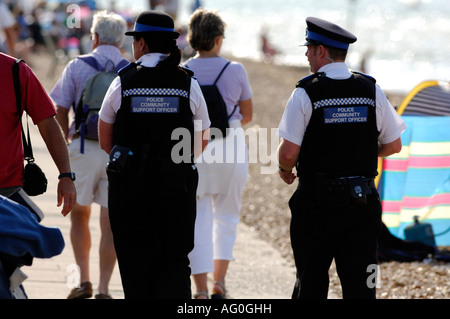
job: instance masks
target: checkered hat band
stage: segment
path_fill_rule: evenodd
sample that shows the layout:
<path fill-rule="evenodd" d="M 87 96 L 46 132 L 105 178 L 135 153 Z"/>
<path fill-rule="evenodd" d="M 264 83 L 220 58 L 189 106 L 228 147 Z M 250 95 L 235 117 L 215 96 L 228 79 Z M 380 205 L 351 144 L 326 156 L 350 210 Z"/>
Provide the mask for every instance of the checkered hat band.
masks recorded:
<path fill-rule="evenodd" d="M 314 103 L 314 109 L 316 109 L 327 106 L 333 106 L 354 105 L 369 105 L 375 107 L 375 102 L 373 99 L 369 98 L 360 97 L 357 97 L 353 98 L 342 98 L 326 99 L 315 102 Z"/>
<path fill-rule="evenodd" d="M 123 95 L 124 97 L 133 96 L 147 95 L 148 96 L 152 95 L 161 96 L 180 96 L 186 98 L 188 98 L 189 94 L 189 92 L 184 90 L 179 89 L 159 88 L 136 88 L 132 89 L 124 90 Z"/>

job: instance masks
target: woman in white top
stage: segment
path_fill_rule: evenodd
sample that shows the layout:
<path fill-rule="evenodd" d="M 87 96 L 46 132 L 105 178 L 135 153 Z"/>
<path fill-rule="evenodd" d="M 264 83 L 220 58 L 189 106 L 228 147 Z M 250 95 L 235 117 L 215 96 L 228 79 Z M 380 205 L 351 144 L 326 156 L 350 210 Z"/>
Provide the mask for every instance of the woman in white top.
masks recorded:
<path fill-rule="evenodd" d="M 194 298 L 208 298 L 207 273 L 214 271 L 214 283 L 211 298 L 226 298 L 225 278 L 229 263 L 233 258 L 233 249 L 236 237 L 236 229 L 240 214 L 242 194 L 248 178 L 248 169 L 247 148 L 242 126 L 251 121 L 252 117 L 252 92 L 248 81 L 247 74 L 242 64 L 232 61 L 227 67 L 216 84 L 228 110 L 230 131 L 225 138 L 217 138 L 211 141 L 198 161 L 199 181 L 197 192 L 197 212 L 194 250 L 189 254 L 191 268 L 197 291 Z M 197 55 L 185 63 L 192 70 L 200 85 L 212 85 L 228 61 L 219 55 L 224 37 L 225 24 L 217 13 L 200 8 L 192 14 L 189 24 L 188 40 L 193 49 L 197 51 Z"/>

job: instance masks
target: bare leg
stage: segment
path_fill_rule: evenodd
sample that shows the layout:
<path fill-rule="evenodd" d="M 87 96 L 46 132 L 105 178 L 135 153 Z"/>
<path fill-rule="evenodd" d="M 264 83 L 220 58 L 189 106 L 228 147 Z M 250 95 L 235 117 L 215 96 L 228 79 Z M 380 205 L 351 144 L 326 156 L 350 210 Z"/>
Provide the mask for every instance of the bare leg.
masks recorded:
<path fill-rule="evenodd" d="M 223 287 L 222 287 L 216 283 L 219 282 L 223 285 L 225 285 L 225 278 L 226 274 L 229 264 L 230 260 L 214 260 L 214 281 L 215 283 L 213 289 L 213 294 L 216 294 L 225 296 L 226 291 L 224 291 Z"/>
<path fill-rule="evenodd" d="M 194 281 L 196 286 L 197 292 L 195 299 L 207 299 L 208 288 L 207 287 L 207 273 L 200 273 L 202 274 L 197 274 L 193 275 Z"/>
<path fill-rule="evenodd" d="M 91 239 L 89 227 L 89 220 L 91 212 L 91 206 L 83 206 L 76 204 L 72 210 L 70 214 L 71 218 L 71 223 L 70 236 L 74 253 L 76 263 L 80 268 L 80 283 L 90 281 L 89 272 L 89 254 L 91 246 Z"/>
<path fill-rule="evenodd" d="M 109 295 L 109 284 L 114 268 L 116 260 L 116 255 L 114 246 L 113 237 L 110 225 L 108 209 L 104 207 L 100 207 L 100 221 L 101 235 L 99 251 L 100 259 L 100 274 L 98 290 L 99 293 Z"/>

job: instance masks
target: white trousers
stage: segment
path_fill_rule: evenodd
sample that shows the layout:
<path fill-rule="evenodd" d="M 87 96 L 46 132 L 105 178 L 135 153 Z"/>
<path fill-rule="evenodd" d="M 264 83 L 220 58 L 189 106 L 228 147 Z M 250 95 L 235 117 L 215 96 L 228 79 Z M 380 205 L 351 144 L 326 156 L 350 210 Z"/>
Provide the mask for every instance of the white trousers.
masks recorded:
<path fill-rule="evenodd" d="M 236 239 L 236 229 L 240 218 L 240 214 L 242 203 L 242 194 L 245 186 L 248 180 L 248 160 L 244 162 L 239 162 L 232 164 L 229 163 L 221 165 L 233 165 L 234 169 L 232 171 L 231 182 L 227 193 L 207 194 L 203 192 L 199 193 L 197 197 L 197 213 L 195 226 L 194 249 L 189 255 L 190 263 L 192 274 L 198 274 L 212 272 L 214 271 L 214 260 L 233 260 L 233 249 Z M 199 168 L 199 183 L 203 183 L 201 174 L 202 170 Z M 244 145 L 244 152 L 247 152 L 244 140 L 244 143 L 239 145 Z M 227 173 L 231 170 L 225 170 Z"/>

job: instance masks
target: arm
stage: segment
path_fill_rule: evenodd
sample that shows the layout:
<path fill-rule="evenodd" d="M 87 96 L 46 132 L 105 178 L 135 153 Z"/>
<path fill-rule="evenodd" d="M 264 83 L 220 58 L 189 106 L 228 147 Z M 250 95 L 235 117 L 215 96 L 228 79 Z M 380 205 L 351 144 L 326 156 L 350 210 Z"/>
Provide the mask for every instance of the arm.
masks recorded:
<path fill-rule="evenodd" d="M 207 129 L 202 131 L 202 137 L 203 135 L 202 144 L 202 151 L 200 152 L 203 152 L 207 146 L 209 142 L 209 137 L 210 135 L 209 128 Z"/>
<path fill-rule="evenodd" d="M 16 23 L 16 19 L 9 8 L 4 1 L 0 1 L 0 25 L 1 29 L 0 32 L 3 31 L 6 37 L 6 43 L 8 51 L 7 54 L 11 56 L 15 56 L 15 49 L 16 37 L 14 27 Z"/>
<path fill-rule="evenodd" d="M 243 126 L 248 123 L 252 120 L 253 108 L 252 104 L 252 100 L 250 97 L 250 99 L 243 101 L 239 101 L 238 106 L 239 104 L 240 110 L 240 112 L 243 117 L 241 121 L 241 125 Z"/>
<path fill-rule="evenodd" d="M 109 155 L 113 147 L 113 135 L 114 125 L 116 118 L 117 112 L 122 102 L 122 97 L 121 84 L 120 77 L 116 77 L 113 81 L 105 94 L 99 114 L 98 130 L 99 142 L 100 148 L 102 149 Z"/>
<path fill-rule="evenodd" d="M 194 131 L 194 150 L 193 152 L 196 159 L 200 156 L 207 146 L 209 142 L 209 128 L 206 129 L 201 131 Z"/>
<path fill-rule="evenodd" d="M 6 42 L 8 50 L 8 54 L 12 56 L 16 56 L 15 48 L 16 40 L 15 32 L 12 26 L 7 28 L 4 28 L 3 30 L 6 36 Z"/>
<path fill-rule="evenodd" d="M 60 173 L 70 172 L 71 170 L 68 149 L 62 134 L 61 129 L 54 117 L 53 116 L 45 119 L 37 123 L 38 128 L 50 154 Z M 68 178 L 61 178 L 58 183 L 57 192 L 57 207 L 64 205 L 61 212 L 64 217 L 71 211 L 76 202 L 76 190 L 73 181 Z"/>
<path fill-rule="evenodd" d="M 99 118 L 99 123 L 98 127 L 99 133 L 99 142 L 101 149 L 102 149 L 108 154 L 110 153 L 113 147 L 112 141 L 113 139 L 113 124 L 110 124 L 100 119 Z"/>
<path fill-rule="evenodd" d="M 279 173 L 280 177 L 288 184 L 292 184 L 297 176 L 291 171 L 296 164 L 299 154 L 300 150 L 300 146 L 282 138 L 277 152 L 278 157 Z"/>
<path fill-rule="evenodd" d="M 380 133 L 378 137 L 378 157 L 386 157 L 400 152 L 402 148 L 401 135 L 406 129 L 406 124 L 389 101 L 379 86 L 377 84 L 376 89 L 376 103 L 377 107 L 376 110 L 377 128 Z"/>
<path fill-rule="evenodd" d="M 61 106 L 57 104 L 57 112 L 56 119 L 58 122 L 62 130 L 64 138 L 65 138 L 67 144 L 68 140 L 69 120 L 69 109 Z"/>
<path fill-rule="evenodd" d="M 402 144 L 400 136 L 399 138 L 394 141 L 390 143 L 384 144 L 378 143 L 378 156 L 381 157 L 386 157 L 391 155 L 395 153 L 399 153 L 402 148 Z"/>

